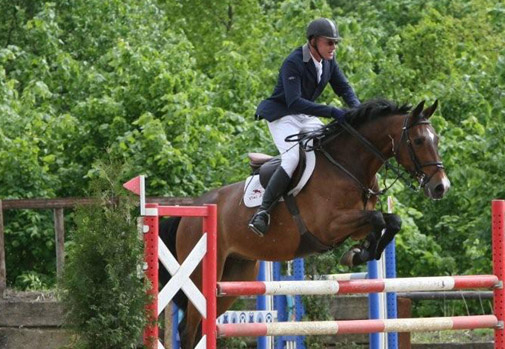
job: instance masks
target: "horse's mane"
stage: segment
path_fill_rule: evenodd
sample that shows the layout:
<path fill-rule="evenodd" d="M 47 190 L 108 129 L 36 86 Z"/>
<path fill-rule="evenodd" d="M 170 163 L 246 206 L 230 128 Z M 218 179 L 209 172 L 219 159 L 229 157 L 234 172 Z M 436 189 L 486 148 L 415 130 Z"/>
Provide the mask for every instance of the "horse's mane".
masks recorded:
<path fill-rule="evenodd" d="M 346 121 L 353 127 L 357 128 L 366 123 L 381 118 L 385 118 L 394 115 L 403 115 L 409 113 L 411 109 L 411 106 L 404 104 L 400 106 L 396 103 L 382 98 L 373 99 L 363 103 L 358 107 L 348 110 L 345 117 Z M 324 141 L 334 137 L 334 135 L 340 133 L 342 130 L 341 125 L 335 120 L 315 131 L 303 132 L 302 133 L 289 136 L 285 139 L 291 142 L 299 142 L 305 150 L 312 150 L 313 146 L 308 145 L 308 141 L 318 139 Z"/>
<path fill-rule="evenodd" d="M 355 108 L 349 110 L 346 115 L 346 119 L 352 126 L 357 127 L 374 120 L 393 115 L 401 115 L 406 114 L 411 111 L 411 106 L 404 104 L 400 106 L 395 102 L 380 98 L 367 101 Z"/>

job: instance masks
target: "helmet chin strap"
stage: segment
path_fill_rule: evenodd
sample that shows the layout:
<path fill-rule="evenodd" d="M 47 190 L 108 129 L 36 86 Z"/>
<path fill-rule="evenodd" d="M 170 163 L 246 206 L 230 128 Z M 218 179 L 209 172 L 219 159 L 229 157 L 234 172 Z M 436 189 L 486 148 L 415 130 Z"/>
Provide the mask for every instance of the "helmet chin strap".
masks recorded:
<path fill-rule="evenodd" d="M 315 38 L 314 39 L 316 43 L 315 45 L 311 44 L 309 40 L 309 44 L 315 49 L 321 60 L 323 60 L 323 56 L 321 54 L 318 49 L 317 42 L 317 37 Z"/>

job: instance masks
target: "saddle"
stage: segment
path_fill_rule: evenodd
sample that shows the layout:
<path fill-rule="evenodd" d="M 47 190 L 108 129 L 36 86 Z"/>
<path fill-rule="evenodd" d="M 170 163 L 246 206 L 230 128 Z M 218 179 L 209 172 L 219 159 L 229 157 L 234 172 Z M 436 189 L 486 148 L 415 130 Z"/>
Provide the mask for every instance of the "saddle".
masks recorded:
<path fill-rule="evenodd" d="M 276 170 L 281 164 L 281 158 L 278 156 L 273 156 L 261 153 L 247 153 L 250 160 L 249 164 L 252 171 L 251 175 L 259 175 L 260 184 L 265 188 Z M 299 150 L 299 163 L 288 188 L 289 193 L 299 183 L 306 168 L 307 159 L 306 154 L 307 154 L 301 147 Z"/>

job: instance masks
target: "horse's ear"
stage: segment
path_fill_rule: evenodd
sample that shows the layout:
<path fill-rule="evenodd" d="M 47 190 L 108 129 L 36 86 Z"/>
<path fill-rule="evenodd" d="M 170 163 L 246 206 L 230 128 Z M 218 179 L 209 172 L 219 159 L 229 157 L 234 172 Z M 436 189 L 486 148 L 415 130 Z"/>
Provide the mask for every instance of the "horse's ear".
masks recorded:
<path fill-rule="evenodd" d="M 419 116 L 423 110 L 424 105 L 425 101 L 423 99 L 423 101 L 419 103 L 416 107 L 411 113 L 412 118 L 416 118 L 419 117 Z"/>
<path fill-rule="evenodd" d="M 431 117 L 436 110 L 438 106 L 438 98 L 431 106 L 427 108 L 422 112 L 422 116 L 427 119 Z"/>

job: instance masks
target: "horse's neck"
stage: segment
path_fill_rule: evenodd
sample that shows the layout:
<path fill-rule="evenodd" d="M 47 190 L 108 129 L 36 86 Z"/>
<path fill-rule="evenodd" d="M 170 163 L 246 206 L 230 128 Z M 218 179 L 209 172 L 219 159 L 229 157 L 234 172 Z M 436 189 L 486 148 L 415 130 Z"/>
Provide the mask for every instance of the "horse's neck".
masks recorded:
<path fill-rule="evenodd" d="M 368 184 L 374 181 L 377 172 L 383 164 L 382 160 L 366 147 L 363 144 L 357 137 L 347 134 L 345 136 L 337 138 L 328 149 L 334 158 L 343 165 L 364 184 Z M 397 138 L 391 130 L 393 125 L 397 123 L 393 116 L 388 118 L 380 119 L 369 122 L 358 129 L 359 133 L 372 144 L 375 146 L 378 151 L 382 153 L 384 157 L 388 159 L 393 156 L 393 149 L 396 139 L 393 142 L 392 138 Z"/>

